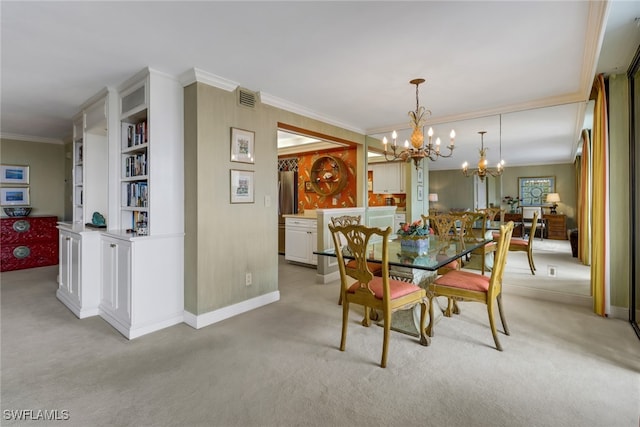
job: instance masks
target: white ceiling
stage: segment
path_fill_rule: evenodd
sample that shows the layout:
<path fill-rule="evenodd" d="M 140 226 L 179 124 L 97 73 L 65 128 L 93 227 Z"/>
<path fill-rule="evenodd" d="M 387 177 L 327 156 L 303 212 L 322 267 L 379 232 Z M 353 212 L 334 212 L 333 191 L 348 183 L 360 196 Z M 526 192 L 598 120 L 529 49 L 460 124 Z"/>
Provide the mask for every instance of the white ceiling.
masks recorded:
<path fill-rule="evenodd" d="M 106 86 L 116 86 L 146 66 L 178 77 L 194 67 L 259 93 L 263 101 L 363 133 L 384 133 L 407 126 L 407 111 L 415 109 L 415 87 L 407 83 L 416 76 L 428 79 L 420 88 L 420 103 L 434 112 L 429 121 L 439 135 L 447 135 L 453 126 L 457 133 L 455 156 L 432 163 L 431 170 L 458 168 L 466 160 L 473 164 L 480 144 L 479 130 L 486 130 L 485 141 L 492 164 L 498 160 L 502 114 L 502 157 L 511 165 L 572 162 L 584 117 L 588 96 L 595 73 L 624 73 L 640 43 L 640 29 L 633 19 L 640 16 L 640 1 L 617 1 L 419 2 L 210 2 L 111 2 L 1 1 L 2 70 L 1 127 L 2 137 L 54 142 L 69 137 L 72 117 L 86 100 Z"/>

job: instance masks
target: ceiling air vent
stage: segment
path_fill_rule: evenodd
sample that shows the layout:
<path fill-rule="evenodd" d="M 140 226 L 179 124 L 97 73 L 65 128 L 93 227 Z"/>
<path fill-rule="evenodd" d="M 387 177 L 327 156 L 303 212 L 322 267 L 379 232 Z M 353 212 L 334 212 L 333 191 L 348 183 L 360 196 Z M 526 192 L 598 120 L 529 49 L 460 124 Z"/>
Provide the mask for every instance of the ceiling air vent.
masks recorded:
<path fill-rule="evenodd" d="M 248 108 L 255 109 L 257 102 L 259 101 L 257 93 L 244 88 L 238 87 L 237 90 L 237 95 L 238 105 L 240 105 Z"/>

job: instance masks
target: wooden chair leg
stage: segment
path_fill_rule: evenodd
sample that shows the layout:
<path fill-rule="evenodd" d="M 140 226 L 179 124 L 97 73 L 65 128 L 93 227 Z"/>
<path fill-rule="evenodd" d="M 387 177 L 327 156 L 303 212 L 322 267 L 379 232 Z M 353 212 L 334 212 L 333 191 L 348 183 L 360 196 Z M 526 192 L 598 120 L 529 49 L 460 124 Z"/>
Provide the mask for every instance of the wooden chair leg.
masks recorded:
<path fill-rule="evenodd" d="M 385 310 L 383 314 L 384 319 L 384 323 L 383 344 L 381 364 L 381 367 L 384 368 L 386 367 L 388 347 L 388 344 L 390 332 L 391 317 L 391 313 Z"/>
<path fill-rule="evenodd" d="M 432 337 L 434 336 L 434 316 L 435 318 L 434 309 L 434 298 L 430 296 L 429 301 L 429 323 L 426 330 L 427 336 Z"/>
<path fill-rule="evenodd" d="M 502 348 L 498 338 L 497 331 L 495 326 L 494 313 L 494 302 L 492 301 L 488 301 L 487 307 L 488 311 L 488 315 L 491 329 L 494 340 L 497 350 L 502 351 Z"/>
<path fill-rule="evenodd" d="M 427 303 L 423 302 L 419 305 L 421 306 L 420 329 L 419 333 L 420 335 L 420 344 L 426 346 L 430 345 L 430 339 L 426 333 L 426 323 Z"/>
<path fill-rule="evenodd" d="M 497 297 L 497 301 L 499 313 L 502 325 L 503 325 L 504 332 L 506 335 L 510 335 L 510 334 L 502 306 L 502 296 L 500 293 Z"/>
<path fill-rule="evenodd" d="M 348 321 L 349 313 L 349 304 L 346 300 L 343 304 L 343 310 L 342 329 L 341 342 L 340 346 L 340 350 L 343 351 L 345 350 Z"/>
<path fill-rule="evenodd" d="M 533 255 L 531 250 L 528 250 L 527 252 L 530 269 L 532 273 L 532 275 L 535 275 L 535 270 L 536 270 L 533 259 Z"/>
<path fill-rule="evenodd" d="M 453 314 L 460 314 L 461 311 L 457 302 L 458 301 L 453 300 L 453 311 L 452 309 Z"/>

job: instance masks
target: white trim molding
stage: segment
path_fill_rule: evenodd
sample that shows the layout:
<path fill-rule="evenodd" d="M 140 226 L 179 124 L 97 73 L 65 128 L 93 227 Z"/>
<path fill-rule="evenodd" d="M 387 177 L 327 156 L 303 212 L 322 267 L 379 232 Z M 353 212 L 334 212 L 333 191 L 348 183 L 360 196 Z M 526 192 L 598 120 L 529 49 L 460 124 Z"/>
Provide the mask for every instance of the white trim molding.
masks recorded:
<path fill-rule="evenodd" d="M 27 135 L 7 133 L 0 133 L 0 139 L 21 141 L 32 142 L 44 143 L 59 144 L 61 145 L 65 143 L 62 139 L 43 137 Z"/>
<path fill-rule="evenodd" d="M 279 291 L 275 291 L 248 300 L 199 315 L 195 315 L 187 311 L 184 311 L 184 322 L 193 328 L 198 329 L 255 309 L 269 304 L 275 302 L 279 301 L 280 297 Z"/>

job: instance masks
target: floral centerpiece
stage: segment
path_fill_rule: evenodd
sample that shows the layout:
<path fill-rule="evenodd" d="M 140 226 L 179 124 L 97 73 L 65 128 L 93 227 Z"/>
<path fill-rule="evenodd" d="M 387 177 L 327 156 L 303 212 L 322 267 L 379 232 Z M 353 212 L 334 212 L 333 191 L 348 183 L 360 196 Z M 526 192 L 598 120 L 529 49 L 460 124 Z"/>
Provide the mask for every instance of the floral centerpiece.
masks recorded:
<path fill-rule="evenodd" d="M 518 205 L 521 201 L 521 199 L 512 197 L 513 196 L 505 196 L 503 199 L 503 203 L 509 204 L 510 208 L 510 213 L 516 213 L 516 211 L 518 207 Z"/>
<path fill-rule="evenodd" d="M 419 254 L 423 254 L 427 252 L 429 247 L 429 229 L 422 224 L 422 220 L 417 220 L 411 223 L 401 223 L 401 227 L 397 230 L 397 234 L 400 240 L 401 246 L 401 251 Z"/>

